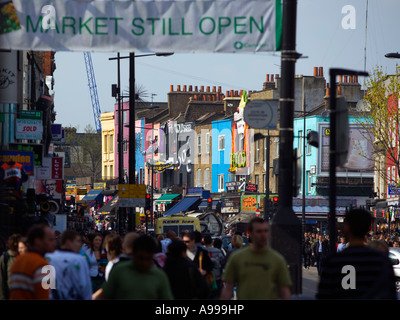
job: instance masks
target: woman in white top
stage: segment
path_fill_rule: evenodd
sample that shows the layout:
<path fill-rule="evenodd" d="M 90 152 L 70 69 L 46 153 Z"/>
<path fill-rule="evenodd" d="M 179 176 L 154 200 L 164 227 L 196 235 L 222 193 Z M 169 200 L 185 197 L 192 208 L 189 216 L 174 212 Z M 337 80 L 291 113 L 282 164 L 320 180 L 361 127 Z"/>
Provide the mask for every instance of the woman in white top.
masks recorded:
<path fill-rule="evenodd" d="M 112 268 L 119 260 L 119 257 L 122 252 L 122 240 L 120 236 L 116 233 L 111 233 L 106 236 L 104 240 L 105 248 L 107 252 L 107 255 L 108 263 L 105 270 L 105 281 L 107 281 Z"/>

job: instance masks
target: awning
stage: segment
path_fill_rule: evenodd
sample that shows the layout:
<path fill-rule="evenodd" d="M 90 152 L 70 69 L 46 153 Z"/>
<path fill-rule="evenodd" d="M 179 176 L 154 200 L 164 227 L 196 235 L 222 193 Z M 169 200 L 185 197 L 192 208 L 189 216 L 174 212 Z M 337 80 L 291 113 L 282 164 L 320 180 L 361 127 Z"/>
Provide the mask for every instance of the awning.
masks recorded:
<path fill-rule="evenodd" d="M 191 209 L 191 207 L 193 207 L 197 205 L 200 201 L 200 197 L 185 197 L 171 208 L 165 213 L 164 212 L 164 216 L 168 216 L 172 214 L 178 214 L 182 212 L 183 213 Z"/>
<path fill-rule="evenodd" d="M 83 202 L 93 201 L 102 200 L 102 190 L 91 190 L 80 200 Z"/>
<path fill-rule="evenodd" d="M 119 199 L 118 195 L 115 195 L 111 200 L 101 207 L 98 211 L 99 213 L 106 214 L 111 213 L 118 205 L 118 199 Z"/>
<path fill-rule="evenodd" d="M 172 203 L 175 198 L 181 195 L 179 194 L 163 194 L 161 197 L 155 200 L 155 204 L 159 204 L 163 203 L 164 204 L 168 204 Z"/>

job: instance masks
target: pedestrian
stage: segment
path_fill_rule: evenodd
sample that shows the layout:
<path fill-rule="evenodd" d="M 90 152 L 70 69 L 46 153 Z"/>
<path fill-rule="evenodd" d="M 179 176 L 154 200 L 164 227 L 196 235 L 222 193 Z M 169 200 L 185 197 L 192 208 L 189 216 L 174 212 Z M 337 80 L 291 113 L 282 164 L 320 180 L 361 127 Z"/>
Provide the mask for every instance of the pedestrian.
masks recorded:
<path fill-rule="evenodd" d="M 106 252 L 103 247 L 103 237 L 101 233 L 97 232 L 94 234 L 89 234 L 88 237 L 89 241 L 88 248 L 86 252 L 89 258 L 89 267 L 92 284 L 92 291 L 95 292 L 100 288 L 105 280 L 105 268 L 107 264 L 107 256 Z"/>
<path fill-rule="evenodd" d="M 244 248 L 233 253 L 228 260 L 222 279 L 225 283 L 221 295 L 221 299 L 228 300 L 233 297 L 234 290 L 234 286 L 237 286 L 237 299 L 242 300 L 250 299 L 251 300 L 279 299 L 291 299 L 290 287 L 292 283 L 286 261 L 282 255 L 267 245 L 270 232 L 270 226 L 268 222 L 259 217 L 255 217 L 249 222 L 248 229 L 250 240 L 250 244 Z"/>
<path fill-rule="evenodd" d="M 88 264 L 86 260 L 79 252 L 82 246 L 82 237 L 78 232 L 71 230 L 65 230 L 60 237 L 60 248 L 51 253 L 47 253 L 45 256 L 49 263 L 55 268 L 56 276 L 56 288 L 50 290 L 50 296 L 52 300 L 91 300 L 92 296 L 92 287 Z"/>
<path fill-rule="evenodd" d="M 18 242 L 18 254 L 20 255 L 26 252 L 28 248 L 27 245 L 27 238 L 25 237 L 21 237 Z"/>
<path fill-rule="evenodd" d="M 324 261 L 328 254 L 329 250 L 329 245 L 328 241 L 323 235 L 319 235 L 318 240 L 318 241 L 314 243 L 312 255 L 314 255 L 317 266 L 318 274 L 319 275 L 321 274 L 322 266 L 323 261 Z"/>
<path fill-rule="evenodd" d="M 337 248 L 337 252 L 339 252 L 343 251 L 346 247 L 346 241 L 344 236 L 343 236 L 341 237 L 340 238 L 340 243 L 339 243 Z"/>
<path fill-rule="evenodd" d="M 107 281 L 112 268 L 119 260 L 119 258 L 122 252 L 122 240 L 119 234 L 118 234 L 114 232 L 107 234 L 104 239 L 104 246 L 107 253 L 107 258 L 108 262 L 105 269 L 105 281 Z"/>
<path fill-rule="evenodd" d="M 215 279 L 215 283 L 212 284 L 211 289 L 211 294 L 210 299 L 216 298 L 220 296 L 221 283 L 222 269 L 222 263 L 224 259 L 225 258 L 220 249 L 214 247 L 213 243 L 217 240 L 221 240 L 217 238 L 214 241 L 210 235 L 206 235 L 204 238 L 204 243 L 205 247 L 204 248 L 208 251 L 209 255 L 214 267 L 212 272 L 213 272 Z"/>
<path fill-rule="evenodd" d="M 309 237 L 307 235 L 304 239 L 303 246 L 303 258 L 304 268 L 308 270 L 311 264 L 312 249 L 312 245 Z"/>
<path fill-rule="evenodd" d="M 139 237 L 139 233 L 135 232 L 128 232 L 128 233 L 124 235 L 122 245 L 122 252 L 120 256 L 119 257 L 119 263 L 123 261 L 131 260 L 132 259 L 133 249 L 133 243 L 135 239 Z"/>
<path fill-rule="evenodd" d="M 47 280 L 48 274 L 45 267 L 48 267 L 48 262 L 45 258 L 44 255 L 55 250 L 57 245 L 53 230 L 46 224 L 33 225 L 28 232 L 27 237 L 28 250 L 23 254 L 16 258 L 11 268 L 10 297 L 11 300 L 31 299 L 50 299 L 50 291 L 49 286 L 44 286 L 43 282 Z"/>
<path fill-rule="evenodd" d="M 231 248 L 227 251 L 226 255 L 222 263 L 222 267 L 225 268 L 225 266 L 231 254 L 238 250 L 242 248 L 243 244 L 243 237 L 239 234 L 234 234 L 233 236 L 232 234 L 230 245 L 231 243 Z"/>
<path fill-rule="evenodd" d="M 165 265 L 163 269 L 166 273 L 168 277 L 174 299 L 186 299 L 191 300 L 204 299 L 208 298 L 209 292 L 209 287 L 204 277 L 200 273 L 197 267 L 192 261 L 187 258 L 186 251 L 187 249 L 185 243 L 180 239 L 174 239 L 168 247 L 167 257 Z"/>
<path fill-rule="evenodd" d="M 322 271 L 318 288 L 317 299 L 397 299 L 396 293 L 395 279 L 392 265 L 387 253 L 381 250 L 372 249 L 366 245 L 366 237 L 371 227 L 372 219 L 370 212 L 364 209 L 352 209 L 346 213 L 344 224 L 344 234 L 349 244 L 346 250 L 330 255 L 325 261 Z"/>
<path fill-rule="evenodd" d="M 167 252 L 167 249 L 170 243 L 177 237 L 176 233 L 172 230 L 168 230 L 167 235 L 166 233 L 166 238 L 160 241 L 162 248 L 162 252 L 165 253 Z"/>
<path fill-rule="evenodd" d="M 212 272 L 213 268 L 213 264 L 209 256 L 207 251 L 199 245 L 199 241 L 196 245 L 196 234 L 193 232 L 188 232 L 183 235 L 183 240 L 186 245 L 187 249 L 186 253 L 189 259 L 194 262 L 199 269 L 200 273 L 205 277 Z M 211 280 L 209 280 L 210 285 Z"/>
<path fill-rule="evenodd" d="M 96 300 L 107 299 L 133 299 L 148 300 L 163 299 L 167 300 L 173 298 L 168 278 L 163 270 L 154 267 L 153 262 L 153 257 L 156 250 L 156 243 L 152 236 L 142 235 L 133 241 L 133 260 L 121 262 L 115 265 L 107 282 L 103 284 L 101 293 L 95 298 Z"/>
<path fill-rule="evenodd" d="M 0 260 L 0 300 L 8 300 L 9 298 L 10 285 L 11 267 L 16 257 L 19 255 L 18 250 L 18 245 L 21 238 L 21 234 L 13 234 L 8 237 L 7 245 L 8 249 L 1 255 Z"/>

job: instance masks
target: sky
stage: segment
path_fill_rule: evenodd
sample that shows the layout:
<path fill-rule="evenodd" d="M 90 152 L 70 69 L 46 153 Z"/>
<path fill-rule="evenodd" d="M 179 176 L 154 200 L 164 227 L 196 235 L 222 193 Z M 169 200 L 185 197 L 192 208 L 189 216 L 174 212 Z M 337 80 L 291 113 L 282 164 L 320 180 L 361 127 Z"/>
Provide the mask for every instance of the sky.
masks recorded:
<path fill-rule="evenodd" d="M 296 62 L 296 74 L 313 75 L 313 67 L 323 67 L 325 78 L 329 80 L 329 68 L 345 68 L 363 71 L 365 62 L 367 72 L 371 72 L 380 65 L 385 73 L 394 73 L 396 65 L 399 61 L 383 57 L 387 52 L 400 52 L 400 23 L 399 19 L 400 1 L 396 0 L 297 0 L 297 21 L 296 50 L 304 56 Z M 230 53 L 189 54 L 177 53 L 168 57 L 147 56 L 135 58 L 135 81 L 148 94 L 143 100 L 166 103 L 171 84 L 176 91 L 177 85 L 210 86 L 221 86 L 223 94 L 229 90 L 261 90 L 267 74 L 280 74 L 280 52 L 246 54 Z M 74 126 L 82 133 L 88 124 L 95 129 L 95 124 L 84 60 L 83 52 L 56 52 L 56 70 L 54 74 L 56 123 L 60 123 L 64 126 Z M 101 112 L 113 111 L 115 100 L 111 95 L 111 85 L 117 83 L 117 62 L 108 58 L 117 56 L 115 51 L 108 53 L 92 53 L 92 58 Z M 121 61 L 121 88 L 128 93 L 129 79 L 129 64 L 127 58 Z M 343 10 L 349 5 L 355 8 L 355 23 L 346 29 L 342 24 L 348 22 L 349 12 Z M 361 83 L 366 79 L 359 77 Z M 122 52 L 121 56 L 128 55 Z"/>

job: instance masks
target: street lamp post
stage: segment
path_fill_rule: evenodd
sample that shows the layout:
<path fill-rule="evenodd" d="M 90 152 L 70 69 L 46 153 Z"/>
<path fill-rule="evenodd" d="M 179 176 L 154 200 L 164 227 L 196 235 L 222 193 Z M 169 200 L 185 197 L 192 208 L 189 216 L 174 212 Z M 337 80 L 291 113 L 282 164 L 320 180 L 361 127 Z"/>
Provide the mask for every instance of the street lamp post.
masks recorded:
<path fill-rule="evenodd" d="M 118 52 L 117 57 L 108 58 L 111 60 L 118 60 L 118 91 L 120 95 L 120 59 L 129 59 L 130 66 L 129 67 L 129 125 L 130 123 L 129 132 L 129 168 L 128 166 L 129 174 L 129 184 L 136 184 L 136 143 L 135 122 L 136 118 L 135 105 L 136 96 L 135 89 L 135 58 L 141 57 L 152 56 L 169 56 L 175 54 L 172 52 L 159 52 L 147 54 L 137 55 L 132 51 L 128 56 L 121 57 Z M 136 220 L 136 208 L 130 208 L 129 219 Z M 123 127 L 122 122 L 119 122 L 119 132 Z M 121 145 L 122 137 L 122 133 L 119 137 Z M 121 174 L 121 168 L 119 171 L 119 175 L 122 176 Z M 119 98 L 119 110 L 120 108 L 120 96 Z M 121 184 L 121 177 L 119 180 Z M 120 160 L 119 166 L 121 162 Z"/>
<path fill-rule="evenodd" d="M 294 213 L 292 205 L 293 201 L 293 190 L 291 182 L 293 178 L 293 120 L 294 106 L 295 64 L 297 60 L 302 55 L 296 52 L 296 30 L 297 0 L 285 0 L 283 4 L 282 27 L 282 43 L 281 66 L 282 79 L 281 82 L 280 105 L 279 154 L 279 183 L 278 192 L 279 198 L 278 211 L 274 216 L 271 223 L 271 246 L 284 256 L 289 266 L 289 270 L 293 284 L 292 291 L 293 294 L 298 294 L 302 292 L 301 232 L 301 223 Z"/>

